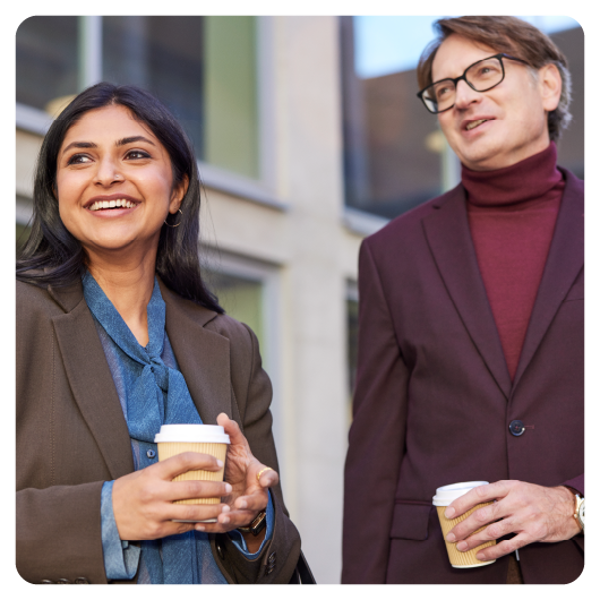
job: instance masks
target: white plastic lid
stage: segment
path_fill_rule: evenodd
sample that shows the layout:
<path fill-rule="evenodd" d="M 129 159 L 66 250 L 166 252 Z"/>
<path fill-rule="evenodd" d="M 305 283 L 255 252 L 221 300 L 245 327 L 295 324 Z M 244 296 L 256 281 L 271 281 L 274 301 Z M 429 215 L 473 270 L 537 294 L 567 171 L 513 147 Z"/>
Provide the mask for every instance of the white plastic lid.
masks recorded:
<path fill-rule="evenodd" d="M 159 433 L 155 434 L 154 443 L 177 442 L 202 443 L 221 443 L 230 444 L 230 439 L 228 435 L 224 433 L 224 428 L 217 425 L 193 424 L 171 424 L 165 425 L 163 424 Z"/>
<path fill-rule="evenodd" d="M 471 481 L 469 482 L 460 482 L 440 487 L 436 489 L 436 494 L 433 498 L 433 506 L 448 506 L 452 501 L 468 492 L 473 488 L 488 484 L 490 482 L 484 481 Z"/>

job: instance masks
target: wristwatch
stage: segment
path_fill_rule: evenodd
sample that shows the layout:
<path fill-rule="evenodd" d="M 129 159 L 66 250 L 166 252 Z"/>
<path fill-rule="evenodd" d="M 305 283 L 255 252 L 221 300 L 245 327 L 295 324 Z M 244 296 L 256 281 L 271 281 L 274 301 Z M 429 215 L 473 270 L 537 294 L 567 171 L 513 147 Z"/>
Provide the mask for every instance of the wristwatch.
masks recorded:
<path fill-rule="evenodd" d="M 575 495 L 575 512 L 573 516 L 581 527 L 584 533 L 584 510 L 585 512 L 584 503 L 584 498 L 580 494 L 576 492 Z"/>
<path fill-rule="evenodd" d="M 244 533 L 252 533 L 252 535 L 257 536 L 266 526 L 266 511 L 261 511 L 253 521 L 249 525 L 236 528 L 240 531 Z"/>

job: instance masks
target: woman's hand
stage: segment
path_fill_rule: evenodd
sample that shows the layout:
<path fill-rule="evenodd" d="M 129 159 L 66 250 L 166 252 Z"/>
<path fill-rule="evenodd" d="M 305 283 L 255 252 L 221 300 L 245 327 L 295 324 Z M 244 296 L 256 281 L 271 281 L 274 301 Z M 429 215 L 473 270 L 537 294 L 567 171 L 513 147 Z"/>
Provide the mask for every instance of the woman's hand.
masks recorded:
<path fill-rule="evenodd" d="M 194 529 L 211 533 L 223 533 L 251 523 L 261 511 L 266 509 L 268 502 L 268 489 L 278 483 L 278 474 L 257 460 L 252 454 L 247 439 L 243 436 L 237 423 L 222 413 L 216 419 L 230 437 L 225 474 L 225 482 L 191 481 L 172 482 L 173 478 L 187 471 L 200 469 L 216 471 L 222 468 L 222 463 L 210 455 L 188 452 L 170 458 L 115 480 L 112 492 L 113 511 L 120 537 L 124 540 L 156 539 L 185 532 Z M 172 504 L 175 500 L 202 497 L 222 497 L 223 503 L 215 505 L 186 505 Z M 264 529 L 261 535 L 244 534 L 249 550 L 255 552 L 266 535 Z M 173 523 L 174 519 L 200 521 L 217 517 L 217 523 Z"/>
<path fill-rule="evenodd" d="M 197 498 L 222 497 L 232 493 L 232 485 L 222 482 L 194 481 L 171 481 L 174 477 L 191 470 L 200 470 L 217 471 L 224 465 L 211 455 L 190 452 L 186 452 L 127 475 L 115 480 L 112 491 L 113 511 L 119 535 L 122 540 L 151 540 L 188 531 L 195 527 L 195 523 L 187 523 L 173 522 L 174 519 L 196 521 L 210 519 L 229 512 L 230 508 L 227 504 L 203 505 L 193 505 L 173 504 L 174 500 Z"/>
<path fill-rule="evenodd" d="M 279 479 L 277 472 L 260 462 L 253 456 L 247 440 L 241 432 L 237 423 L 229 418 L 226 414 L 222 413 L 217 416 L 217 423 L 223 427 L 225 431 L 230 437 L 225 473 L 225 481 L 231 485 L 231 491 L 223 500 L 230 510 L 223 510 L 218 517 L 218 523 L 212 524 L 198 524 L 195 529 L 212 533 L 226 532 L 251 523 L 261 511 L 266 509 L 268 502 L 268 489 L 278 483 Z M 265 529 L 260 535 L 244 534 L 249 549 L 252 553 L 257 550 L 265 536 Z M 260 479 L 256 476 L 260 473 Z"/>

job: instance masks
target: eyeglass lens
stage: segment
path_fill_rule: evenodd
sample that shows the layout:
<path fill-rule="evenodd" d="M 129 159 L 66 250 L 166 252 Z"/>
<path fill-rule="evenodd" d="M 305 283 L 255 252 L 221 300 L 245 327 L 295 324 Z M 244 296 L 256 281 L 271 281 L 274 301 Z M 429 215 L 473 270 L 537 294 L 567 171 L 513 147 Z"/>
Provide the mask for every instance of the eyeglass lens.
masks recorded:
<path fill-rule="evenodd" d="M 466 71 L 464 76 L 469 85 L 475 90 L 479 92 L 486 91 L 499 84 L 503 78 L 503 70 L 501 61 L 497 58 L 490 58 L 471 65 Z M 424 101 L 432 112 L 440 112 L 448 109 L 454 105 L 456 97 L 456 84 L 450 79 L 446 79 L 435 83 L 427 89 L 423 96 Z"/>

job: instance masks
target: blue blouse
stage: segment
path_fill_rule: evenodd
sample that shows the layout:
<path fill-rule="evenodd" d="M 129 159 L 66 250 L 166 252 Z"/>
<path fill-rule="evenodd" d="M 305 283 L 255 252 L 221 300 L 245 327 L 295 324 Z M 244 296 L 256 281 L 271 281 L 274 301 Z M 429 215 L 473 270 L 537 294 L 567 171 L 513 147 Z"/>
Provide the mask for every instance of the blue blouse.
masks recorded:
<path fill-rule="evenodd" d="M 112 503 L 112 488 L 114 481 L 103 483 L 101 499 L 101 525 L 105 572 L 108 579 L 132 579 L 138 571 L 138 583 L 162 583 L 161 576 L 156 567 L 150 569 L 145 560 L 145 554 L 139 546 L 120 540 L 114 517 Z M 226 580 L 213 557 L 208 534 L 204 532 L 191 531 L 176 537 L 186 538 L 196 543 L 186 546 L 192 548 L 189 569 L 184 569 L 186 580 L 180 583 L 191 582 L 213 584 L 227 584 Z M 131 377 L 130 367 L 127 361 L 122 360 L 119 348 L 93 314 L 96 327 L 111 373 L 125 418 L 127 421 L 127 392 L 124 382 Z M 234 544 L 247 559 L 254 559 L 259 555 L 266 541 L 271 539 L 274 519 L 272 499 L 269 491 L 266 520 L 267 524 L 265 539 L 256 553 L 249 553 L 243 535 L 237 529 L 228 533 Z M 158 461 L 156 444 L 143 442 L 130 437 L 135 471 L 142 469 Z M 164 345 L 161 357 L 166 366 L 180 371 L 165 329 L 164 334 Z M 151 302 L 165 305 L 156 282 Z M 142 542 L 142 545 L 161 544 L 160 540 Z M 111 302 L 108 298 L 102 294 L 102 301 Z M 85 289 L 88 273 L 83 282 Z"/>

